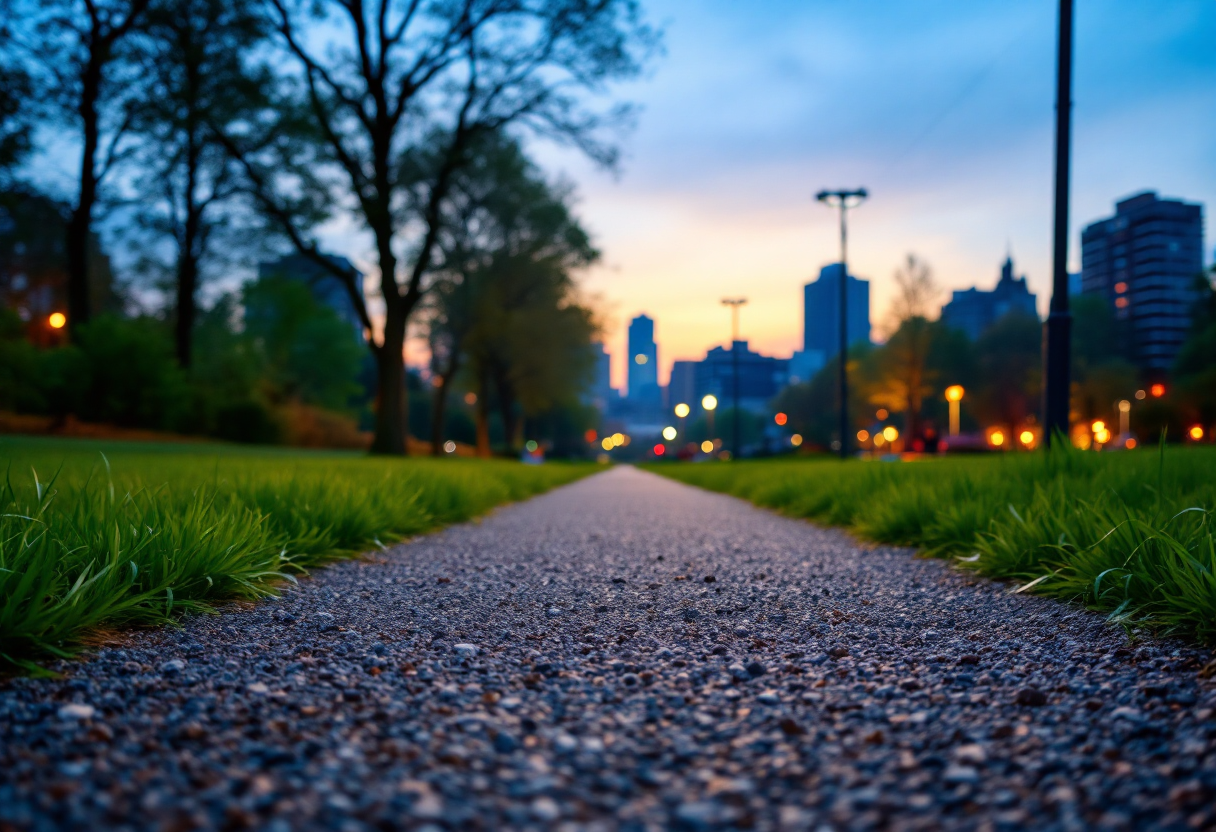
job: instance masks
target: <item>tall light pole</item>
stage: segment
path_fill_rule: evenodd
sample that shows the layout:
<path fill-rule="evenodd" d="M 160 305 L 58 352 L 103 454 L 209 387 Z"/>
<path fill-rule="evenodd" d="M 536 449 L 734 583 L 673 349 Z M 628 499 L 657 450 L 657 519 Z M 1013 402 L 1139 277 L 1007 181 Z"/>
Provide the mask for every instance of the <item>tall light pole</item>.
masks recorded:
<path fill-rule="evenodd" d="M 1069 433 L 1070 393 L 1070 338 L 1071 322 L 1067 266 L 1069 191 L 1073 20 L 1073 0 L 1059 0 L 1054 192 L 1053 266 L 1053 290 L 1048 317 L 1043 334 L 1044 385 L 1043 434 L 1045 446 L 1049 448 L 1057 431 L 1066 437 Z"/>
<path fill-rule="evenodd" d="M 847 287 L 848 272 L 847 261 L 847 210 L 860 205 L 868 196 L 868 191 L 863 188 L 853 190 L 822 190 L 816 195 L 816 199 L 831 207 L 838 207 L 840 214 L 840 242 L 841 252 L 840 263 L 841 267 L 839 317 L 839 394 L 840 398 L 839 451 L 841 459 L 846 459 L 848 455 L 848 439 L 849 433 L 847 391 Z"/>
<path fill-rule="evenodd" d="M 732 363 L 732 405 L 733 409 L 732 430 L 732 459 L 739 459 L 739 425 L 740 421 L 739 410 L 739 361 L 737 345 L 739 337 L 739 315 L 740 307 L 748 302 L 746 298 L 723 298 L 721 303 L 731 308 L 732 317 L 732 334 L 731 341 Z"/>

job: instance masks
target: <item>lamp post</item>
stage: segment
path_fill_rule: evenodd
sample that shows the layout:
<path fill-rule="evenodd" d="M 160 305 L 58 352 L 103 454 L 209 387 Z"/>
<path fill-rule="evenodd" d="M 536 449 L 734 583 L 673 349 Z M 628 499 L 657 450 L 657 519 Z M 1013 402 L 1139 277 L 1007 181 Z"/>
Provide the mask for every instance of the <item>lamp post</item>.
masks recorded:
<path fill-rule="evenodd" d="M 1120 436 L 1125 438 L 1130 431 L 1130 427 L 1129 423 L 1130 419 L 1131 402 L 1125 399 L 1118 402 L 1118 408 L 1120 416 Z"/>
<path fill-rule="evenodd" d="M 1070 359 L 1071 314 L 1070 316 L 1067 264 L 1068 229 L 1073 21 L 1073 0 L 1059 0 L 1059 20 L 1058 29 L 1053 248 L 1053 290 L 1048 317 L 1043 334 L 1044 385 L 1043 436 L 1045 446 L 1050 447 L 1056 431 L 1067 437 L 1069 431 Z"/>
<path fill-rule="evenodd" d="M 702 408 L 707 412 L 707 417 L 709 437 L 711 443 L 714 438 L 714 412 L 718 404 L 717 398 L 711 394 L 703 397 L 701 401 Z"/>
<path fill-rule="evenodd" d="M 679 426 L 678 431 L 680 436 L 687 440 L 685 428 L 685 418 L 690 414 L 690 408 L 687 403 L 681 402 L 675 405 L 674 409 L 674 413 L 679 420 Z"/>
<path fill-rule="evenodd" d="M 949 433 L 950 437 L 957 437 L 960 431 L 960 404 L 965 392 L 961 385 L 951 385 L 945 389 L 945 397 L 949 403 Z"/>
<path fill-rule="evenodd" d="M 741 306 L 747 303 L 747 298 L 723 298 L 721 303 L 731 308 L 732 317 L 732 335 L 731 342 L 732 364 L 732 406 L 733 410 L 732 429 L 732 459 L 739 459 L 739 361 L 737 345 L 739 334 L 739 311 Z"/>
<path fill-rule="evenodd" d="M 840 398 L 839 451 L 841 459 L 847 459 L 849 433 L 847 391 L 847 287 L 848 272 L 847 261 L 847 210 L 860 205 L 868 196 L 867 189 L 862 188 L 854 190 L 822 190 L 816 195 L 816 199 L 831 207 L 838 207 L 840 214 L 840 227 L 841 267 L 839 317 L 839 394 Z"/>

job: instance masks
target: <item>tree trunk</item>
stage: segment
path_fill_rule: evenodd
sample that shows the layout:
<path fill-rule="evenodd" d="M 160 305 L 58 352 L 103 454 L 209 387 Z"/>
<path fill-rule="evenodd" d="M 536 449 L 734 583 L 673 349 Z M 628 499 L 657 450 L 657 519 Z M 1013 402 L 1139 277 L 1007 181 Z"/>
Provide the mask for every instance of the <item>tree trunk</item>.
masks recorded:
<path fill-rule="evenodd" d="M 175 333 L 177 361 L 184 370 L 190 368 L 192 361 L 192 335 L 194 320 L 196 316 L 196 302 L 195 298 L 197 282 L 198 264 L 192 252 L 188 249 L 180 253 L 177 287 Z"/>
<path fill-rule="evenodd" d="M 495 373 L 496 386 L 500 402 L 500 408 L 503 419 L 506 445 L 509 454 L 515 454 L 519 449 L 519 433 L 520 423 L 516 413 L 514 392 L 504 373 Z"/>
<path fill-rule="evenodd" d="M 101 67 L 92 54 L 82 76 L 81 98 L 78 111 L 82 125 L 81 165 L 77 203 L 67 226 L 66 236 L 68 283 L 68 332 L 74 340 L 80 326 L 88 322 L 92 314 L 89 273 L 89 247 L 93 212 L 97 197 L 96 154 L 99 142 L 99 130 L 97 103 L 100 91 Z"/>
<path fill-rule="evenodd" d="M 476 453 L 479 458 L 488 459 L 491 455 L 489 427 L 489 416 L 488 385 L 486 376 L 483 372 L 478 375 L 477 384 L 477 399 L 475 415 L 476 429 Z"/>
<path fill-rule="evenodd" d="M 431 449 L 432 456 L 441 456 L 443 452 L 444 432 L 444 423 L 446 412 L 446 404 L 451 380 L 458 368 L 456 358 L 449 363 L 448 371 L 441 376 L 441 383 L 439 387 L 434 389 L 432 404 Z"/>
<path fill-rule="evenodd" d="M 405 365 L 403 352 L 405 325 L 405 318 L 398 312 L 390 311 L 386 317 L 383 346 L 376 351 L 378 389 L 374 440 L 371 449 L 372 454 L 408 455 L 406 417 L 407 411 L 407 392 L 405 382 Z"/>

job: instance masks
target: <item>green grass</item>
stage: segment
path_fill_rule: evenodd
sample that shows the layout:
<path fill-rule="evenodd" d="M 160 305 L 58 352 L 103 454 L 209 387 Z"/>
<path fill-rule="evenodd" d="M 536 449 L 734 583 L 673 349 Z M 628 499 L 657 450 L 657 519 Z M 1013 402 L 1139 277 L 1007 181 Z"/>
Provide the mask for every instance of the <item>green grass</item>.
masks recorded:
<path fill-rule="evenodd" d="M 225 601 L 258 598 L 322 564 L 481 514 L 498 505 L 526 498 L 594 471 L 594 466 L 569 464 L 530 466 L 504 461 L 369 458 L 356 454 L 242 448 L 237 446 L 102 442 L 0 437 L 0 562 L 0 667 L 33 669 L 36 661 L 72 654 L 91 631 L 164 623 Z"/>
<path fill-rule="evenodd" d="M 1108 613 L 1117 622 L 1216 643 L 1216 448 L 1176 448 L 1100 454 L 1075 451 L 924 460 L 904 463 L 780 460 L 698 465 L 658 464 L 647 468 L 683 482 L 734 495 L 796 517 L 847 528 L 870 541 L 918 547 L 925 553 L 948 558 L 987 577 L 1017 582 L 1022 590 L 1079 602 Z"/>

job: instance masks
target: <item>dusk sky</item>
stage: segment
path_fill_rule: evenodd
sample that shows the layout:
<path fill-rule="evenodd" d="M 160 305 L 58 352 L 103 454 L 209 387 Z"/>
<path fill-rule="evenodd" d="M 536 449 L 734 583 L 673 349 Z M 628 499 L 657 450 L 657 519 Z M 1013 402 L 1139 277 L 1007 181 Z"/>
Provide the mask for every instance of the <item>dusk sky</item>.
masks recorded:
<path fill-rule="evenodd" d="M 944 291 L 974 285 L 991 288 L 1008 247 L 1046 310 L 1050 272 L 1056 2 L 1050 0 L 1010 2 L 746 2 L 647 2 L 650 17 L 665 28 L 666 54 L 622 94 L 643 107 L 618 177 L 594 170 L 571 154 L 545 153 L 545 167 L 577 182 L 581 215 L 604 252 L 604 262 L 584 282 L 604 310 L 616 385 L 624 383 L 624 326 L 643 310 L 656 319 L 663 381 L 674 358 L 701 358 L 707 348 L 729 339 L 729 312 L 718 303 L 723 296 L 746 295 L 741 335 L 765 353 L 787 356 L 802 343 L 801 285 L 837 256 L 837 215 L 812 199 L 820 187 L 868 187 L 872 200 L 852 215 L 850 257 L 853 273 L 872 280 L 872 320 L 878 329 L 888 306 L 893 272 L 908 251 L 927 259 Z M 1216 4 L 1206 0 L 1078 0 L 1076 14 L 1071 261 L 1078 267 L 1080 227 L 1112 211 L 1114 201 L 1144 188 L 1216 206 Z M 1212 260 L 1211 233 L 1205 236 L 1205 259 Z"/>

